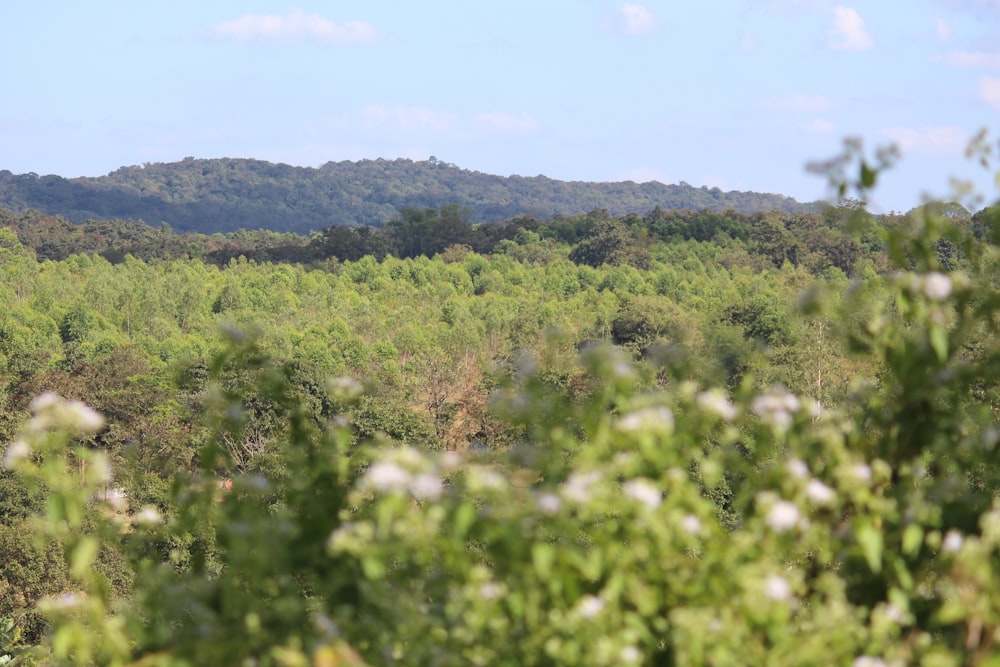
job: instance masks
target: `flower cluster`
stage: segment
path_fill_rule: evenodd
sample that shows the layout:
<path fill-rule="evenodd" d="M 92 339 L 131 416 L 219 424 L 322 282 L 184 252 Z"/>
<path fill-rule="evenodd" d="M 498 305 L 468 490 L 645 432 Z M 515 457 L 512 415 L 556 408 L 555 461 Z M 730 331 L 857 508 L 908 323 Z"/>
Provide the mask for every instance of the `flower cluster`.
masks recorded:
<path fill-rule="evenodd" d="M 431 464 L 423 455 L 411 448 L 402 448 L 393 451 L 384 459 L 373 463 L 360 481 L 360 487 L 383 494 L 399 494 L 408 493 L 417 500 L 438 500 L 444 492 L 444 483 Z"/>

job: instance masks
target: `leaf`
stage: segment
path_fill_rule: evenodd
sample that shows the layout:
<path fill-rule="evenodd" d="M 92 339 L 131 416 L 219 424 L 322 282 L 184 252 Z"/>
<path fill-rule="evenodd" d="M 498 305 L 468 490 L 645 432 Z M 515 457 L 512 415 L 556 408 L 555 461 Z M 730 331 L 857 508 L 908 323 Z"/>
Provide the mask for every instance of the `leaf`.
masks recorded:
<path fill-rule="evenodd" d="M 453 523 L 453 529 L 455 537 L 460 539 L 465 537 L 469 529 L 475 520 L 476 514 L 476 509 L 471 503 L 463 503 L 455 512 Z"/>
<path fill-rule="evenodd" d="M 880 530 L 874 526 L 870 519 L 858 518 L 855 523 L 855 534 L 857 542 L 868 565 L 875 574 L 881 571 L 883 547 L 883 536 Z"/>
<path fill-rule="evenodd" d="M 929 331 L 930 344 L 940 362 L 946 361 L 948 356 L 948 346 L 947 333 L 944 327 L 939 324 L 932 324 Z"/>
<path fill-rule="evenodd" d="M 902 550 L 905 555 L 914 555 L 919 549 L 922 544 L 924 533 L 923 527 L 918 524 L 910 524 L 905 528 L 902 538 Z"/>
<path fill-rule="evenodd" d="M 877 176 L 877 171 L 870 168 L 865 161 L 861 162 L 860 176 L 861 186 L 864 188 L 870 188 L 875 185 Z"/>
<path fill-rule="evenodd" d="M 90 568 L 97 555 L 99 548 L 99 543 L 97 539 L 91 536 L 85 536 L 77 543 L 72 552 L 70 562 L 70 569 L 72 576 L 78 579 L 82 579 Z"/>
<path fill-rule="evenodd" d="M 556 553 L 553 546 L 549 544 L 539 543 L 532 546 L 532 560 L 536 572 L 541 579 L 547 579 L 551 576 Z"/>

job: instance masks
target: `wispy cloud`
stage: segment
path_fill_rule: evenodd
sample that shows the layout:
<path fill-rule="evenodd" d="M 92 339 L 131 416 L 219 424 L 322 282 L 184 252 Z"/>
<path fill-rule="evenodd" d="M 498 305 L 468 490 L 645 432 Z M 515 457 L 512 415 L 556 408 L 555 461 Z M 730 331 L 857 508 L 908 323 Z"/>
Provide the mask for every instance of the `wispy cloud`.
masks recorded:
<path fill-rule="evenodd" d="M 940 62 L 949 66 L 968 68 L 987 68 L 1000 69 L 1000 52 L 982 52 L 952 51 L 947 53 L 934 55 L 931 59 L 935 62 Z"/>
<path fill-rule="evenodd" d="M 928 126 L 919 128 L 896 127 L 882 129 L 880 133 L 897 144 L 901 150 L 926 154 L 952 154 L 957 155 L 963 153 L 970 138 L 967 130 L 952 126 Z"/>
<path fill-rule="evenodd" d="M 938 16 L 934 18 L 934 22 L 935 32 L 939 41 L 946 42 L 950 40 L 952 36 L 952 29 L 950 23 L 943 17 Z"/>
<path fill-rule="evenodd" d="M 640 35 L 654 32 L 657 25 L 656 17 L 645 5 L 633 2 L 626 2 L 619 7 L 614 19 L 610 22 L 610 26 L 613 31 L 626 35 Z"/>
<path fill-rule="evenodd" d="M 504 133 L 513 134 L 522 134 L 535 132 L 541 129 L 540 123 L 531 115 L 524 113 L 518 115 L 500 112 L 479 113 L 475 118 L 476 124 Z"/>
<path fill-rule="evenodd" d="M 354 20 L 343 23 L 337 23 L 318 14 L 308 14 L 299 8 L 287 15 L 263 14 L 246 14 L 234 20 L 220 23 L 213 26 L 212 31 L 216 36 L 244 41 L 263 40 L 285 40 L 289 41 L 304 40 L 320 41 L 335 44 L 364 44 L 374 42 L 378 34 L 374 27 L 362 21 Z"/>
<path fill-rule="evenodd" d="M 833 16 L 833 25 L 830 31 L 828 44 L 832 49 L 854 51 L 862 51 L 871 49 L 874 45 L 874 40 L 865 28 L 864 21 L 855 9 L 843 6 L 836 6 L 832 8 Z"/>
<path fill-rule="evenodd" d="M 996 109 L 1000 110 L 1000 79 L 991 77 L 984 77 L 979 81 L 978 88 L 979 98 L 986 102 Z"/>
<path fill-rule="evenodd" d="M 396 130 L 430 132 L 443 134 L 459 130 L 460 119 L 453 114 L 424 107 L 397 105 L 372 104 L 365 107 L 360 114 L 363 127 L 370 129 L 377 128 L 387 128 Z"/>
<path fill-rule="evenodd" d="M 836 129 L 836 125 L 832 122 L 828 120 L 819 118 L 800 125 L 802 129 L 808 132 L 820 134 L 826 134 L 832 132 Z"/>
<path fill-rule="evenodd" d="M 829 98 L 821 95 L 810 95 L 797 93 L 789 96 L 758 101 L 758 106 L 765 109 L 777 111 L 783 111 L 803 113 L 813 113 L 825 111 L 829 109 L 831 105 Z"/>

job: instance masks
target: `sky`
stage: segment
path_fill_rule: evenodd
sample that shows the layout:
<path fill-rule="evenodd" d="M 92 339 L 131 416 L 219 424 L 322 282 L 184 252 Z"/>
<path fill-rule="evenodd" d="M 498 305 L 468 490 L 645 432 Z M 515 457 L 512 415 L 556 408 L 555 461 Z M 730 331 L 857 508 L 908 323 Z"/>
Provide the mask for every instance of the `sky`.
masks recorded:
<path fill-rule="evenodd" d="M 927 197 L 952 198 L 953 178 L 972 181 L 988 202 L 996 199 L 997 141 L 1000 136 L 1000 0 L 497 0 L 173 0 L 169 3 L 128 0 L 1 0 L 0 22 L 0 169 L 70 177 L 103 175 L 123 166 L 195 158 L 244 157 L 315 167 L 330 161 L 384 158 L 437 159 L 484 173 L 590 181 L 650 181 L 779 193 L 808 202 L 830 194 L 825 179 L 806 170 L 807 163 L 835 157 L 848 137 L 859 137 L 867 155 L 895 142 L 902 155 L 869 200 L 874 212 L 907 211 Z M 969 140 L 984 127 L 995 155 L 989 170 L 964 156 Z"/>

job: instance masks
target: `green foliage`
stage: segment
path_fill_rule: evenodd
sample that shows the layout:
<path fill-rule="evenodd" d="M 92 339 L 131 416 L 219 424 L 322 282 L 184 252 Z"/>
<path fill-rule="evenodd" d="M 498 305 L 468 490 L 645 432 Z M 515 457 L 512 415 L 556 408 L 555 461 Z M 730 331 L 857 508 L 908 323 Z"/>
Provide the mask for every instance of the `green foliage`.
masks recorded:
<path fill-rule="evenodd" d="M 230 232 L 251 227 L 304 234 L 334 226 L 379 226 L 390 222 L 400 211 L 434 209 L 450 205 L 469 210 L 475 222 L 502 220 L 520 216 L 577 215 L 598 208 L 607 208 L 612 214 L 637 213 L 659 206 L 674 209 L 734 209 L 746 213 L 775 209 L 787 211 L 805 210 L 811 207 L 779 195 L 696 188 L 687 184 L 562 182 L 544 177 L 502 177 L 466 170 L 439 161 L 373 160 L 330 162 L 315 170 L 248 159 L 189 160 L 124 167 L 103 177 L 67 179 L 52 175 L 37 178 L 0 171 L 0 205 L 17 210 L 36 209 L 77 222 L 99 218 L 144 220 L 156 225 L 165 220 L 173 229 L 206 233 Z M 163 236 L 148 249 L 163 248 L 169 237 Z M 87 235 L 108 235 L 109 229 L 95 229 Z"/>
<path fill-rule="evenodd" d="M 516 231 L 492 257 L 462 246 L 422 247 L 410 258 L 362 256 L 320 270 L 242 259 L 217 267 L 198 259 L 108 262 L 97 255 L 39 262 L 8 234 L 0 236 L 6 316 L 0 317 L 0 394 L 9 436 L 0 495 L 0 652 L 46 664 L 169 665 L 269 665 L 990 664 L 1000 632 L 1000 478 L 993 464 L 1000 376 L 998 257 L 990 211 L 968 220 L 957 207 L 931 207 L 882 221 L 847 203 L 817 216 L 665 213 L 616 219 L 599 211 Z M 459 209 L 416 209 L 399 219 L 400 234 L 423 229 L 435 243 L 474 231 Z M 579 266 L 566 257 L 602 233 L 649 251 L 647 259 Z M 834 250 L 851 228 L 859 244 L 841 257 Z M 866 189 L 874 179 L 863 164 L 857 184 Z"/>

